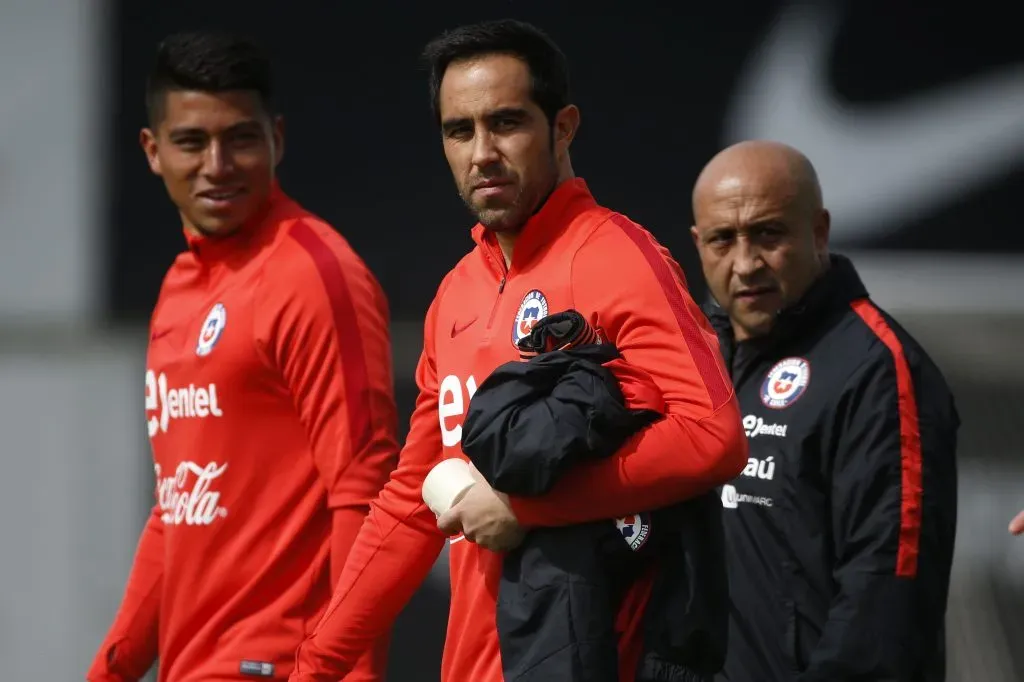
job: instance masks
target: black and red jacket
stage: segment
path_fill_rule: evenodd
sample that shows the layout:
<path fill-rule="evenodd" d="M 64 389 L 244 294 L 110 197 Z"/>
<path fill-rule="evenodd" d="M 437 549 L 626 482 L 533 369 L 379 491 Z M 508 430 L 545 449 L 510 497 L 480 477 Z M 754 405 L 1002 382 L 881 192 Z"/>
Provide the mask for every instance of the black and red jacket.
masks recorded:
<path fill-rule="evenodd" d="M 945 680 L 944 622 L 957 516 L 956 446 L 959 420 L 951 392 L 938 368 L 913 338 L 871 301 L 850 260 L 834 255 L 826 272 L 799 303 L 781 313 L 769 337 L 735 344 L 725 312 L 713 304 L 705 308 L 716 328 L 741 407 L 750 450 L 746 470 L 722 489 L 731 602 L 731 621 L 727 661 L 720 679 L 738 682 L 891 680 L 905 682 Z"/>

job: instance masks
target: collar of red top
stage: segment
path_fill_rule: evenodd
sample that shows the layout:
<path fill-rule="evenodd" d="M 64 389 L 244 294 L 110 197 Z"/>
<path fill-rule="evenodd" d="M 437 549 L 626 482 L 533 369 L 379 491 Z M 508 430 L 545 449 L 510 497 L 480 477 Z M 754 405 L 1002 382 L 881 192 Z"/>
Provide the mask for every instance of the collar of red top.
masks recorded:
<path fill-rule="evenodd" d="M 263 227 L 273 222 L 270 218 L 276 209 L 288 200 L 277 180 L 274 180 L 266 203 L 260 211 L 236 231 L 226 236 L 211 236 L 193 233 L 186 227 L 183 231 L 188 248 L 196 257 L 204 260 L 211 259 L 217 259 L 227 254 L 235 254 L 247 244 L 255 234 L 259 233 Z"/>
<path fill-rule="evenodd" d="M 583 178 L 571 178 L 559 184 L 542 206 L 527 222 L 516 239 L 511 268 L 520 269 L 533 258 L 539 249 L 557 238 L 577 214 L 597 204 Z M 497 266 L 503 275 L 505 271 L 504 257 L 493 233 L 482 225 L 478 223 L 472 230 L 473 239 Z"/>

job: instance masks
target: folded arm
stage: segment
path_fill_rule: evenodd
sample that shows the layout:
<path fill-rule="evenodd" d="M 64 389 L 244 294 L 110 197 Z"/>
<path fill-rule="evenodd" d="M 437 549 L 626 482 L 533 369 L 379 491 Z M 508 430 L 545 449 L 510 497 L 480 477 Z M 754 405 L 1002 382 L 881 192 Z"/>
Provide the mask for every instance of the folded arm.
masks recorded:
<path fill-rule="evenodd" d="M 590 317 L 591 323 L 620 350 L 625 362 L 651 375 L 665 398 L 665 418 L 637 433 L 611 458 L 580 465 L 562 477 L 549 494 L 538 498 L 511 497 L 510 505 L 523 526 L 558 526 L 621 516 L 638 511 L 666 506 L 701 494 L 737 476 L 747 461 L 747 441 L 742 429 L 738 405 L 714 335 L 702 312 L 689 295 L 681 269 L 646 232 L 618 215 L 596 231 L 576 255 L 571 268 L 574 307 Z M 608 283 L 608 262 L 616 262 L 617 281 Z"/>

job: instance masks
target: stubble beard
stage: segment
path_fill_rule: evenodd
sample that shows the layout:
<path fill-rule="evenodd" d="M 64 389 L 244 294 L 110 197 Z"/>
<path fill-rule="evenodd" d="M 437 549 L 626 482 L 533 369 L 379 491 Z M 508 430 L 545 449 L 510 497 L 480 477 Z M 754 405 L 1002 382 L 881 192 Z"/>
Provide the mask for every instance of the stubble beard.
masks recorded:
<path fill-rule="evenodd" d="M 544 183 L 531 192 L 521 185 L 517 186 L 516 197 L 506 206 L 493 208 L 476 206 L 472 200 L 472 193 L 463 194 L 463 200 L 467 207 L 481 225 L 493 232 L 517 232 L 523 228 L 532 215 L 538 211 L 554 189 L 557 182 L 558 174 L 557 163 L 552 153 L 550 161 L 549 173 Z"/>
<path fill-rule="evenodd" d="M 515 232 L 522 228 L 528 219 L 531 212 L 530 208 L 526 204 L 530 201 L 521 185 L 515 197 L 510 204 L 500 207 L 488 207 L 476 205 L 470 197 L 463 197 L 467 207 L 481 225 L 493 232 Z"/>

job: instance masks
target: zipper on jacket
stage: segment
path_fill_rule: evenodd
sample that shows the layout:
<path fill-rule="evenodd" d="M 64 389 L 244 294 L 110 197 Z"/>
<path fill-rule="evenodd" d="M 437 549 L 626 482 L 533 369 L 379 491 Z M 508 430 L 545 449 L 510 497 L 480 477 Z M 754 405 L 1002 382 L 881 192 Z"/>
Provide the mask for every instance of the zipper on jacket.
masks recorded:
<path fill-rule="evenodd" d="M 508 276 L 506 272 L 502 277 L 499 283 L 497 295 L 493 304 L 487 324 L 486 328 L 489 329 L 491 328 L 502 297 L 503 292 Z"/>
<path fill-rule="evenodd" d="M 497 294 L 492 306 L 488 320 L 486 325 L 486 329 L 491 330 L 495 316 L 501 302 L 503 292 L 508 279 L 510 276 L 510 266 L 506 263 L 504 255 L 496 245 L 488 244 L 484 251 L 486 259 L 490 262 L 495 272 L 500 275 L 497 291 Z"/>

